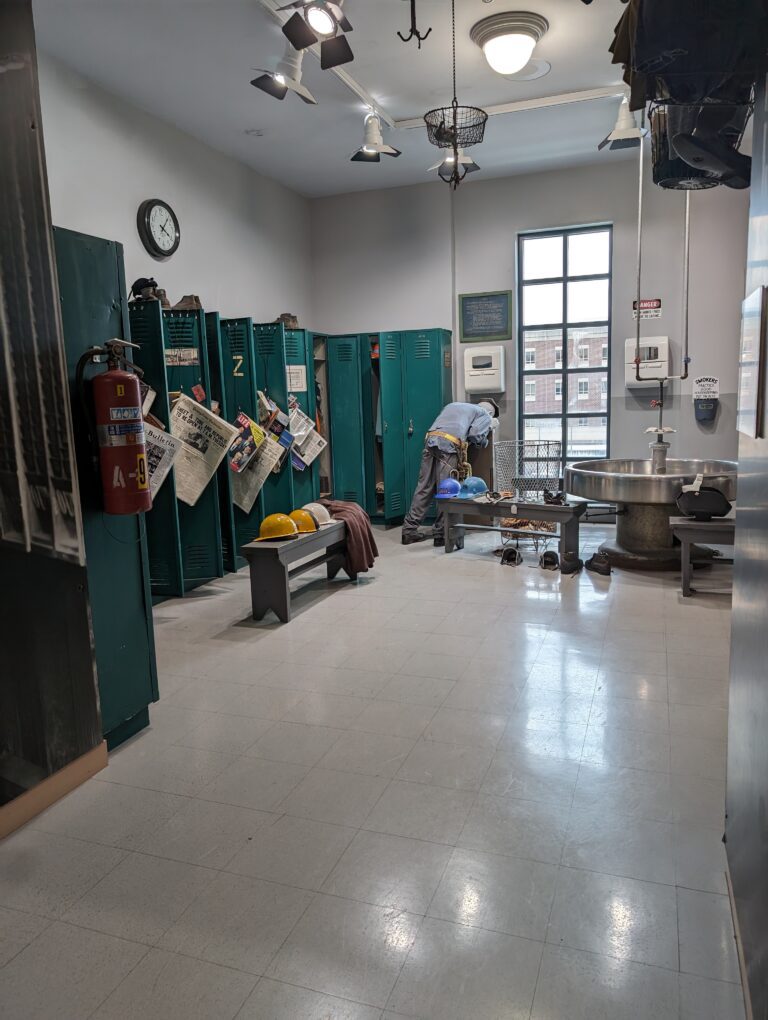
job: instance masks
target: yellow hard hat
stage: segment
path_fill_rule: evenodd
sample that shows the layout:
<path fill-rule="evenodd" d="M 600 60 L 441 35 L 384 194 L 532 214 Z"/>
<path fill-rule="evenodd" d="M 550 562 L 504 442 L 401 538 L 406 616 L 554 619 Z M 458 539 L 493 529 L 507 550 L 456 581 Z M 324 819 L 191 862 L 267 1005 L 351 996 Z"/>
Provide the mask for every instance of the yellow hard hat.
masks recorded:
<path fill-rule="evenodd" d="M 296 538 L 298 535 L 298 529 L 296 523 L 287 515 L 279 513 L 268 515 L 263 521 L 260 526 L 259 538 L 255 541 L 264 541 Z"/>
<path fill-rule="evenodd" d="M 290 519 L 294 522 L 297 527 L 299 534 L 313 533 L 318 530 L 316 522 L 311 513 L 305 509 L 296 509 L 289 514 Z"/>

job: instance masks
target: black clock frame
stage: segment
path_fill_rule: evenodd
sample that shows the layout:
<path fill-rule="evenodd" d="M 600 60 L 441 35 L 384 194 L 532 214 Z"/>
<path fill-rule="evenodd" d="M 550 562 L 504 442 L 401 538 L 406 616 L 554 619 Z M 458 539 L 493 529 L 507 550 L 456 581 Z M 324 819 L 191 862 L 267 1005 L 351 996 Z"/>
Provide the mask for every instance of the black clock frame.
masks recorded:
<path fill-rule="evenodd" d="M 140 204 L 137 214 L 137 227 L 140 238 L 147 252 L 158 261 L 165 261 L 177 251 L 180 243 L 180 228 L 178 219 L 174 211 L 166 201 L 155 198 L 145 200 Z M 150 226 L 150 216 L 152 209 L 157 206 L 162 206 L 169 214 L 174 225 L 175 233 L 174 243 L 171 249 L 167 250 L 160 249 L 153 238 Z"/>

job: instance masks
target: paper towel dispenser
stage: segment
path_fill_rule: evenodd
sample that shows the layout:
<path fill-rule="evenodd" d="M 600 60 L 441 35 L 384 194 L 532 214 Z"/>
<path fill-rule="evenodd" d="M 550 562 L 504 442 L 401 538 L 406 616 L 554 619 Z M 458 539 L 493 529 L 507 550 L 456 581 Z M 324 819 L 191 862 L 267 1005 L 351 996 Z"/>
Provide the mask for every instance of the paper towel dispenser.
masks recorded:
<path fill-rule="evenodd" d="M 503 393 L 505 389 L 505 362 L 503 345 L 485 346 L 473 345 L 464 349 L 464 388 L 467 393 Z"/>

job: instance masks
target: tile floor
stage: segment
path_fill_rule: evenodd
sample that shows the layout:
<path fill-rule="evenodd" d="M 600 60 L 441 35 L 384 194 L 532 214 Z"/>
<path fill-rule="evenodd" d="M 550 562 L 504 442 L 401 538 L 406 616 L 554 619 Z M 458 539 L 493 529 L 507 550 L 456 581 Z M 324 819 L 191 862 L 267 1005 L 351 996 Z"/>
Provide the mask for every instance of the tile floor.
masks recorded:
<path fill-rule="evenodd" d="M 451 558 L 427 545 L 402 549 L 398 531 L 378 532 L 382 558 L 356 586 L 315 581 L 298 599 L 292 624 L 250 621 L 246 575 L 231 576 L 155 610 L 162 702 L 152 708 L 152 726 L 111 756 L 109 768 L 0 846 L 0 1001 L 4 1020 L 512 1020 L 740 1020 L 744 1017 L 725 882 L 722 834 L 726 740 L 729 603 L 721 594 L 682 601 L 673 575 L 560 578 L 533 565 L 504 569 L 492 555 L 493 536 L 474 536 Z M 603 532 L 584 528 L 585 548 L 598 543 Z"/>

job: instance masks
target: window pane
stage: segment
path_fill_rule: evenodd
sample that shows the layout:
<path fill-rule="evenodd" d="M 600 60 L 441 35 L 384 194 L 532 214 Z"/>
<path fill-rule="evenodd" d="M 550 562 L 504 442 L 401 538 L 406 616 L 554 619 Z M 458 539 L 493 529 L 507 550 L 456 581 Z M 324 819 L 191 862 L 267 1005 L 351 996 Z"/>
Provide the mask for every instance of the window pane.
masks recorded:
<path fill-rule="evenodd" d="M 577 328 L 567 330 L 568 368 L 594 368 L 605 367 L 607 359 L 608 326 L 602 327 Z"/>
<path fill-rule="evenodd" d="M 569 460 L 582 458 L 607 456 L 607 430 L 606 419 L 598 417 L 588 418 L 568 419 L 567 434 L 568 439 L 566 456 Z"/>
<path fill-rule="evenodd" d="M 559 236 L 532 238 L 526 238 L 523 242 L 523 280 L 529 280 L 546 278 L 563 277 L 563 237 Z"/>
<path fill-rule="evenodd" d="M 589 281 L 568 283 L 568 322 L 607 321 L 609 317 L 608 298 L 609 289 L 608 280 Z"/>
<path fill-rule="evenodd" d="M 562 323 L 562 314 L 563 286 L 560 282 L 556 284 L 548 284 L 524 285 L 523 290 L 523 326 L 529 326 L 551 323 Z"/>
<path fill-rule="evenodd" d="M 610 257 L 609 234 L 608 230 L 591 233 L 572 234 L 568 238 L 568 276 L 607 274 L 610 268 Z"/>
<path fill-rule="evenodd" d="M 607 411 L 607 373 L 598 372 L 581 375 L 576 371 L 568 374 L 568 411 L 583 414 Z"/>
<path fill-rule="evenodd" d="M 524 440 L 555 441 L 562 442 L 562 426 L 561 419 L 557 418 L 524 419 Z"/>
<path fill-rule="evenodd" d="M 551 369 L 562 367 L 562 332 L 559 328 L 555 330 L 526 330 L 523 335 L 524 371 Z M 533 352 L 533 361 L 531 361 L 531 352 Z"/>
<path fill-rule="evenodd" d="M 525 376 L 523 384 L 524 392 L 522 412 L 526 414 L 535 414 L 561 413 L 563 405 L 562 382 L 562 376 L 556 374 L 546 375 L 536 375 L 530 374 Z M 562 387 L 558 397 L 557 393 L 558 386 Z"/>

